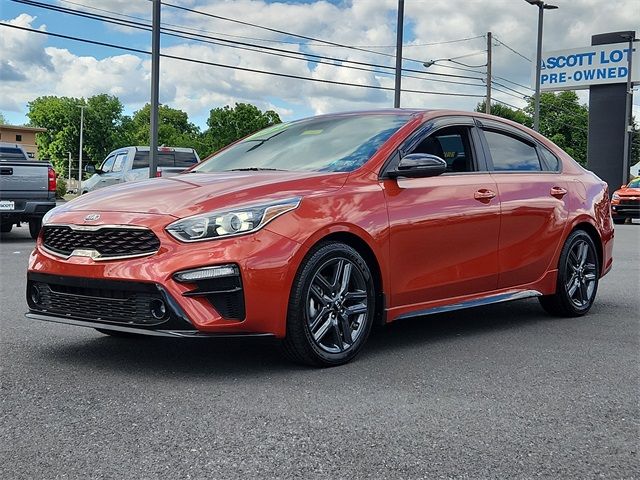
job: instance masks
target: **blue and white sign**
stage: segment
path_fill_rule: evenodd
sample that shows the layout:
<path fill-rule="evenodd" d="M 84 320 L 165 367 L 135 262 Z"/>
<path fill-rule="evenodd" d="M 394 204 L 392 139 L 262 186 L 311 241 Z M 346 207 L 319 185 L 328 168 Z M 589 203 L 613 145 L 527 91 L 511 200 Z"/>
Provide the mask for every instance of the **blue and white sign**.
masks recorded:
<path fill-rule="evenodd" d="M 541 90 L 544 91 L 585 89 L 592 85 L 623 83 L 627 82 L 629 43 L 620 43 L 547 52 L 543 52 L 541 64 Z M 636 83 L 640 82 L 640 50 L 637 45 L 633 50 L 632 67 L 632 82 Z M 533 86 L 535 89 L 535 63 L 533 69 Z"/>

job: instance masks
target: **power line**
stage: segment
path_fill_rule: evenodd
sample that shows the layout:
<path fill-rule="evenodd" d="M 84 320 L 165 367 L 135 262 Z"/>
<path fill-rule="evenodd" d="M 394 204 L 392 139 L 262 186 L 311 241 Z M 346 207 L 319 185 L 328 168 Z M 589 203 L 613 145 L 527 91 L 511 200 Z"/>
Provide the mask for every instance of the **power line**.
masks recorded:
<path fill-rule="evenodd" d="M 300 38 L 314 42 L 318 42 L 322 44 L 365 52 L 388 57 L 395 58 L 395 55 L 389 54 L 355 46 L 347 45 L 317 38 L 277 29 L 235 19 L 214 14 L 169 3 L 163 2 L 163 5 L 169 7 L 217 19 L 240 24 L 288 36 Z M 403 57 L 404 60 L 422 64 L 423 60 L 414 59 L 407 57 Z"/>
<path fill-rule="evenodd" d="M 494 36 L 494 39 L 500 44 L 509 50 L 513 53 L 519 56 L 530 63 L 532 62 L 532 60 L 505 43 L 498 38 Z"/>
<path fill-rule="evenodd" d="M 298 75 L 275 72 L 212 62 L 162 53 L 159 56 L 176 60 L 230 69 L 262 74 L 281 77 L 335 85 L 355 87 L 388 91 L 395 91 L 390 87 L 385 87 L 377 85 L 358 84 L 324 79 L 320 79 Z M 7 27 L 54 37 L 86 43 L 138 53 L 149 55 L 152 53 L 145 50 L 78 37 L 13 25 L 2 22 L 0 22 L 0 26 Z M 464 94 L 449 92 L 430 91 L 422 90 L 405 89 L 401 90 L 408 93 L 429 94 L 451 96 L 483 98 L 485 95 Z"/>
<path fill-rule="evenodd" d="M 389 73 L 351 66 L 346 63 L 394 71 L 391 66 L 330 57 L 315 54 L 282 49 L 219 38 L 164 27 L 162 34 L 194 41 L 267 54 L 315 63 L 326 64 L 338 67 L 347 68 L 382 74 L 389 74 Z M 143 23 L 119 19 L 113 17 L 75 10 L 59 6 L 49 5 L 33 0 L 10 0 L 14 2 L 67 14 L 141 30 L 151 31 L 151 27 L 147 23 Z M 412 69 L 401 69 L 405 72 L 412 72 L 424 75 L 477 80 L 482 80 L 481 78 L 462 75 L 445 74 Z M 419 77 L 403 74 L 406 77 L 444 83 L 473 86 L 479 86 L 479 84 Z M 100 9 L 105 12 L 117 14 L 108 10 Z M 69 3 L 80 5 L 76 3 L 65 0 Z M 141 18 L 126 15 L 131 18 Z M 331 62 L 340 62 L 340 65 Z"/>

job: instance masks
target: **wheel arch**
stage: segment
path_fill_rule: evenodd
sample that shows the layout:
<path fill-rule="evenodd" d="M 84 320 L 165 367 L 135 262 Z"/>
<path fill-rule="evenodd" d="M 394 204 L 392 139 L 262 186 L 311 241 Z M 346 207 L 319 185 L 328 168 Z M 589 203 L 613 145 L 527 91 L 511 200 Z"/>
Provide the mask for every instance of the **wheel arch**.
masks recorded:
<path fill-rule="evenodd" d="M 596 251 L 600 268 L 600 273 L 602 276 L 604 269 L 604 255 L 603 242 L 598 231 L 595 226 L 591 223 L 587 221 L 583 220 L 575 224 L 567 234 L 567 238 L 575 231 L 580 230 L 584 231 L 591 238 L 594 243 L 596 247 Z"/>

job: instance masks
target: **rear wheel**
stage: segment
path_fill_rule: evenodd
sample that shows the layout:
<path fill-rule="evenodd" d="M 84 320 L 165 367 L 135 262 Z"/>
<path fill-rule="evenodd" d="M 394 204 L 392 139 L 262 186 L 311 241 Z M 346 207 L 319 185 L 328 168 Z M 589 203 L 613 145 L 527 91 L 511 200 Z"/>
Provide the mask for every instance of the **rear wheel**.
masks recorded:
<path fill-rule="evenodd" d="M 39 233 L 42 226 L 42 218 L 33 218 L 29 220 L 29 229 L 30 235 L 32 239 L 37 239 Z"/>
<path fill-rule="evenodd" d="M 13 226 L 12 224 L 8 224 L 4 223 L 6 224 L 0 224 L 0 232 L 3 233 L 7 233 L 11 232 Z"/>
<path fill-rule="evenodd" d="M 375 290 L 371 271 L 361 255 L 350 246 L 337 242 L 330 242 L 319 245 L 307 257 L 302 264 L 295 278 L 289 303 L 287 323 L 287 334 L 283 344 L 284 351 L 292 360 L 314 366 L 334 366 L 346 363 L 354 358 L 360 351 L 370 332 L 375 312 Z"/>
<path fill-rule="evenodd" d="M 595 244 L 589 235 L 580 229 L 570 235 L 564 245 L 559 261 L 556 294 L 539 297 L 540 304 L 549 313 L 560 316 L 571 317 L 580 316 L 586 314 L 593 304 L 597 291 L 599 279 L 600 266 Z"/>

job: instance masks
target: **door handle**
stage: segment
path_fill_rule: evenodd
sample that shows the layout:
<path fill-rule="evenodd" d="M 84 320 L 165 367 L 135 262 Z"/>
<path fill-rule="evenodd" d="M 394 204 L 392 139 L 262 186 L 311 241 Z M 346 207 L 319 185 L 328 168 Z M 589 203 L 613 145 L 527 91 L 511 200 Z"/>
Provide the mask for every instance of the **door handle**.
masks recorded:
<path fill-rule="evenodd" d="M 567 189 L 566 189 L 562 187 L 555 186 L 551 188 L 550 193 L 553 196 L 557 198 L 562 198 L 568 192 Z"/>
<path fill-rule="evenodd" d="M 480 189 L 474 193 L 474 199 L 481 201 L 488 201 L 495 197 L 496 193 L 490 190 L 486 189 Z"/>

